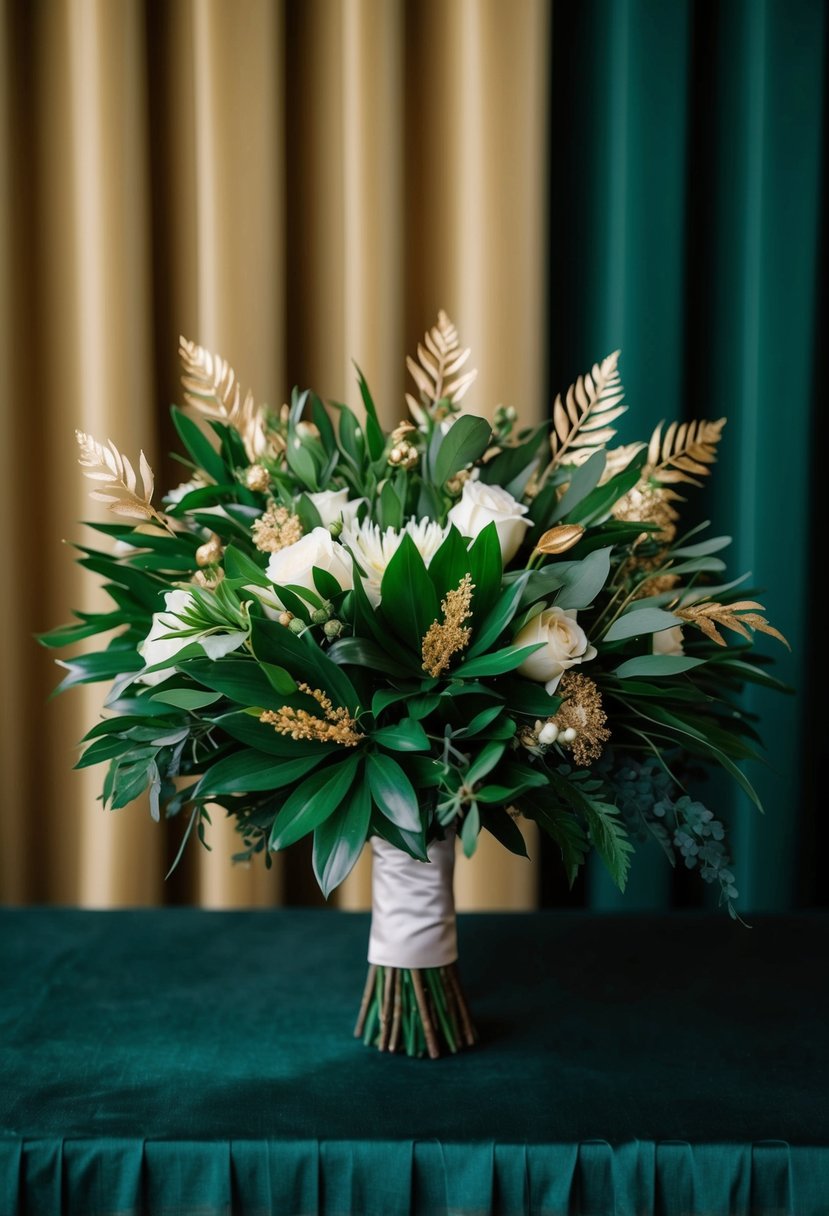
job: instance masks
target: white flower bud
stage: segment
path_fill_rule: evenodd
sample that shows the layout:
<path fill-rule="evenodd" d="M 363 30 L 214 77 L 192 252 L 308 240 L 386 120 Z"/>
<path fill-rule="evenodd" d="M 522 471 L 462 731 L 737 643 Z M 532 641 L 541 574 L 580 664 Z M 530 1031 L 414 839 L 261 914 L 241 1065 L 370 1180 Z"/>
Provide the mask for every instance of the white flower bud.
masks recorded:
<path fill-rule="evenodd" d="M 562 742 L 567 743 L 571 743 L 576 739 L 577 735 L 576 729 L 572 727 L 569 727 L 562 731 L 560 737 Z"/>
<path fill-rule="evenodd" d="M 549 745 L 554 744 L 559 735 L 559 728 L 554 722 L 547 722 L 538 733 L 538 741 L 543 745 Z"/>

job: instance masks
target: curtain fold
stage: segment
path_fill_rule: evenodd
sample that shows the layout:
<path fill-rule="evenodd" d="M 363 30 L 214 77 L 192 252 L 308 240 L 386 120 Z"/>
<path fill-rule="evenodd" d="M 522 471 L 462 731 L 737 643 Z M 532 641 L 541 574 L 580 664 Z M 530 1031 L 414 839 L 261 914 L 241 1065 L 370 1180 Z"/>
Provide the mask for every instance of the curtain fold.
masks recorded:
<path fill-rule="evenodd" d="M 271 870 L 230 868 L 233 830 L 217 816 L 210 854 L 194 850 L 165 886 L 183 825 L 153 825 L 143 806 L 106 814 L 96 801 L 100 772 L 71 772 L 77 740 L 99 712 L 100 692 L 86 689 L 47 704 L 56 669 L 29 636 L 95 601 L 94 581 L 73 565 L 63 539 L 88 542 L 72 520 L 95 515 L 74 460 L 72 428 L 86 429 L 134 454 L 143 445 L 165 487 L 180 479 L 166 406 L 179 396 L 176 348 L 180 332 L 225 355 L 259 399 L 279 405 L 295 383 L 356 405 L 352 358 L 365 371 L 387 425 L 404 416 L 405 358 L 441 306 L 453 317 L 480 370 L 470 408 L 514 404 L 525 423 L 545 417 L 553 393 L 617 346 L 630 406 L 621 438 L 641 437 L 663 417 L 730 417 L 710 496 L 688 503 L 735 537 L 734 566 L 749 570 L 794 649 L 779 670 L 799 690 L 793 701 L 752 694 L 769 746 L 770 769 L 755 776 L 768 810 L 764 822 L 723 784 L 706 791 L 732 819 L 743 908 L 776 908 L 814 895 L 821 830 L 808 774 L 816 738 L 815 616 L 808 554 L 822 536 L 814 509 L 820 418 L 818 262 L 825 257 L 826 7 L 818 0 L 724 0 L 723 4 L 618 0 L 143 0 L 121 5 L 99 0 L 0 0 L 0 497 L 4 509 L 6 577 L 1 580 L 4 805 L 0 820 L 0 899 L 104 904 L 193 901 L 216 907 L 313 898 L 301 849 Z M 459 905 L 513 907 L 567 900 L 553 848 L 532 839 L 533 865 L 488 847 L 457 872 Z M 698 892 L 647 852 L 636 859 L 625 908 L 699 901 Z M 593 869 L 575 897 L 609 910 L 622 905 L 604 875 Z M 342 907 L 366 906 L 370 876 L 363 862 L 338 897 Z"/>

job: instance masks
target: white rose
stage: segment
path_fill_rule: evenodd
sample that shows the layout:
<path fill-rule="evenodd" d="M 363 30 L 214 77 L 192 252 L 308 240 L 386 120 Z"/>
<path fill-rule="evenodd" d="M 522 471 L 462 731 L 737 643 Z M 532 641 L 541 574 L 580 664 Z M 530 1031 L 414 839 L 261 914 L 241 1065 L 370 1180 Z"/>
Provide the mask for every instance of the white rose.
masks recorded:
<path fill-rule="evenodd" d="M 267 575 L 273 583 L 283 586 L 298 586 L 317 593 L 313 577 L 313 567 L 319 568 L 331 574 L 343 589 L 350 589 L 353 585 L 352 563 L 348 554 L 340 544 L 334 541 L 327 528 L 317 527 L 296 542 L 272 554 L 267 569 Z"/>
<path fill-rule="evenodd" d="M 487 485 L 477 480 L 469 479 L 463 485 L 462 498 L 448 511 L 448 520 L 458 528 L 462 535 L 474 538 L 490 523 L 495 522 L 504 564 L 508 563 L 516 553 L 530 524 L 524 517 L 529 509 L 501 487 Z"/>
<path fill-rule="evenodd" d="M 515 645 L 524 646 L 544 642 L 544 647 L 531 654 L 517 669 L 519 673 L 532 680 L 544 683 L 548 695 L 554 693 L 563 674 L 569 668 L 595 658 L 597 651 L 589 642 L 584 632 L 578 624 L 576 611 L 553 607 L 540 612 L 522 628 L 513 640 Z"/>
<path fill-rule="evenodd" d="M 682 626 L 675 626 L 653 634 L 652 653 L 661 655 L 680 656 L 684 655 Z"/>
<path fill-rule="evenodd" d="M 181 633 L 191 628 L 180 618 L 194 603 L 191 593 L 178 589 L 165 594 L 165 610 L 154 614 L 148 636 L 136 647 L 149 668 L 172 658 L 189 645 L 197 642 L 210 658 L 217 659 L 233 651 L 243 644 L 247 636 L 247 630 L 219 630 L 205 634 Z M 175 673 L 175 665 L 147 674 L 138 674 L 135 681 L 148 685 L 155 685 L 162 682 Z"/>
<path fill-rule="evenodd" d="M 340 541 L 350 549 L 364 574 L 363 585 L 370 601 L 375 607 L 380 603 L 382 576 L 405 535 L 410 535 L 427 567 L 447 535 L 448 529 L 424 518 L 418 521 L 410 518 L 401 531 L 390 527 L 384 530 L 369 521 L 344 527 Z"/>
<path fill-rule="evenodd" d="M 310 493 L 307 496 L 320 515 L 321 525 L 326 528 L 342 519 L 344 526 L 353 523 L 358 509 L 365 499 L 349 499 L 347 487 L 337 491 L 325 491 Z"/>

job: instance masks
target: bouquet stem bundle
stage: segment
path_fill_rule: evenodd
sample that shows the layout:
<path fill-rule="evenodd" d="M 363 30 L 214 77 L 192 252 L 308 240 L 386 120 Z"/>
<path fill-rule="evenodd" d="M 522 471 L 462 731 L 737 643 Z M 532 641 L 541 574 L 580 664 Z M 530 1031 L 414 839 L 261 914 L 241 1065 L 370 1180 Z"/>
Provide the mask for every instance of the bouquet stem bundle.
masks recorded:
<path fill-rule="evenodd" d="M 453 1054 L 465 1047 L 473 1047 L 478 1037 L 466 1002 L 456 963 L 443 967 L 419 969 L 396 968 L 371 964 L 369 968 L 354 1034 L 368 1046 L 376 1046 L 378 1050 L 392 1052 L 404 1051 L 410 1057 L 438 1058 L 447 1051 Z"/>

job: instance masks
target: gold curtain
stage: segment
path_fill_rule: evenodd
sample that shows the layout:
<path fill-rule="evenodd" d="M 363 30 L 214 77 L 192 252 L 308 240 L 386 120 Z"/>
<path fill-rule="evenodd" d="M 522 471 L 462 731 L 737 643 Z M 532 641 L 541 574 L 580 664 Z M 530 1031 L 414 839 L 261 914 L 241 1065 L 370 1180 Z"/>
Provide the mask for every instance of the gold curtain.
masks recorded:
<path fill-rule="evenodd" d="M 85 542 L 74 521 L 94 513 L 75 463 L 72 434 L 76 426 L 147 456 L 172 481 L 176 469 L 159 458 L 172 445 L 165 409 L 177 396 L 176 345 L 180 332 L 225 355 L 261 399 L 280 403 L 295 382 L 356 405 L 351 358 L 358 360 L 390 425 L 403 416 L 404 355 L 444 306 L 473 350 L 480 375 L 470 405 L 489 411 L 498 403 L 515 405 L 526 422 L 542 416 L 549 7 L 545 0 L 76 0 L 0 0 L 0 486 L 4 521 L 4 570 L 0 585 L 3 803 L 0 812 L 0 899 L 106 906 L 188 900 L 210 906 L 268 904 L 303 897 L 304 859 L 248 870 L 230 867 L 233 832 L 217 818 L 209 852 L 191 850 L 182 870 L 165 886 L 162 876 L 176 849 L 181 825 L 155 826 L 142 806 L 110 814 L 97 803 L 100 770 L 71 771 L 77 740 L 99 712 L 100 689 L 76 691 L 47 704 L 56 669 L 30 636 L 96 601 L 94 581 L 74 565 L 62 538 Z M 530 907 L 535 899 L 537 868 L 484 843 L 478 856 L 459 867 L 458 896 L 461 907 Z M 344 907 L 366 906 L 368 877 L 363 862 L 338 897 Z"/>

